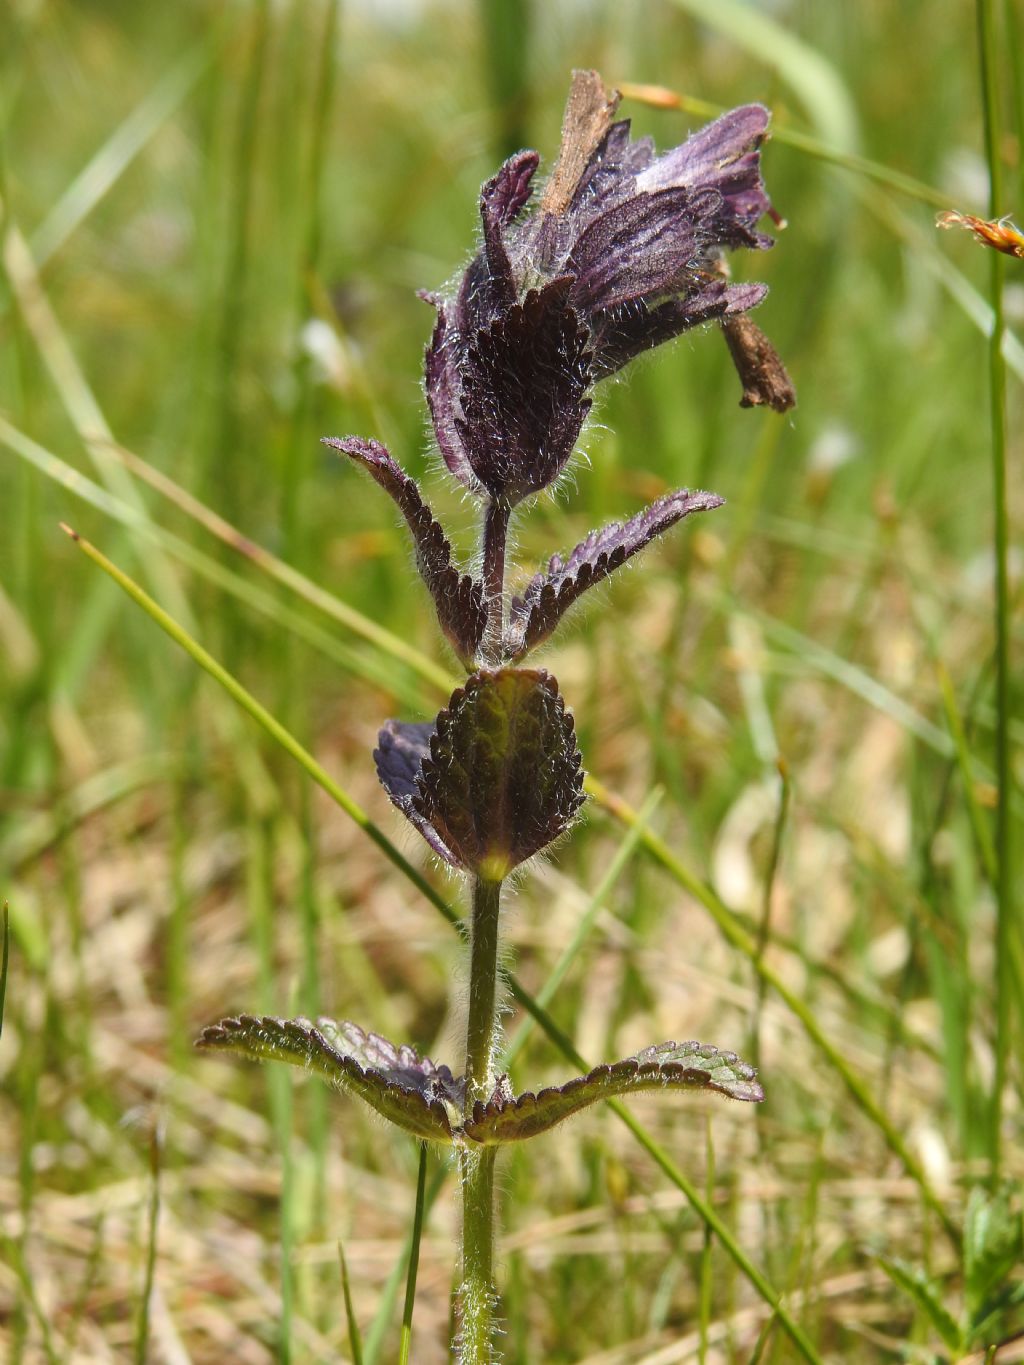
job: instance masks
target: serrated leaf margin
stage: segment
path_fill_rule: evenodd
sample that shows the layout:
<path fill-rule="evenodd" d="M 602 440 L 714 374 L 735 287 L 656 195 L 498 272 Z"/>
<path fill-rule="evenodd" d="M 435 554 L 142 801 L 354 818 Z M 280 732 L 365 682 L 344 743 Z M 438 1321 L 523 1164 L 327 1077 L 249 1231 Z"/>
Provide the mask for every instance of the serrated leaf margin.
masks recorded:
<path fill-rule="evenodd" d="M 594 1103 L 620 1095 L 666 1089 L 706 1090 L 735 1100 L 759 1103 L 765 1098 L 754 1069 L 734 1054 L 693 1040 L 681 1043 L 667 1042 L 653 1046 L 619 1062 L 602 1065 L 560 1086 L 511 1098 L 506 1078 L 501 1077 L 489 1102 L 479 1101 L 462 1127 L 464 1135 L 477 1143 L 488 1145 L 524 1140 L 547 1130 Z"/>
<path fill-rule="evenodd" d="M 709 492 L 680 489 L 663 496 L 624 522 L 614 522 L 589 534 L 565 559 L 558 555 L 552 556 L 546 569 L 534 575 L 522 593 L 512 597 L 502 651 L 510 661 L 516 662 L 552 634 L 564 614 L 587 590 L 608 578 L 613 572 L 683 518 L 695 512 L 713 509 L 723 504 L 723 498 Z"/>
<path fill-rule="evenodd" d="M 420 1139 L 451 1144 L 452 1130 L 448 1109 L 441 1096 L 454 1081 L 448 1067 L 439 1067 L 407 1046 L 399 1048 L 377 1035 L 365 1032 L 356 1025 L 325 1019 L 314 1021 L 301 1017 L 293 1019 L 243 1014 L 226 1018 L 204 1029 L 194 1045 L 202 1051 L 229 1052 L 259 1061 L 280 1060 L 316 1072 L 335 1087 L 358 1096 L 383 1117 Z M 408 1068 L 422 1070 L 427 1081 L 437 1078 L 437 1096 L 431 1098 L 421 1090 L 400 1084 L 375 1067 L 363 1064 L 353 1052 L 341 1052 L 331 1040 L 331 1036 L 364 1053 L 385 1046 Z"/>

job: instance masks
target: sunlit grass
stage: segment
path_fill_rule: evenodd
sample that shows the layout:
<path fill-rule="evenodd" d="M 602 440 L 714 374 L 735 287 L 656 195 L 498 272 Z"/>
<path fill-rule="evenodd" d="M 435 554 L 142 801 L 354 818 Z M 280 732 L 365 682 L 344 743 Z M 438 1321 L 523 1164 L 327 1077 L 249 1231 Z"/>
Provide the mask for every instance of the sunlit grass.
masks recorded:
<path fill-rule="evenodd" d="M 657 1037 L 700 1037 L 743 1052 L 757 1018 L 764 1109 L 648 1103 L 602 1116 L 510 1159 L 504 1182 L 507 1357 L 515 1361 L 791 1360 L 795 1348 L 742 1266 L 763 1277 L 815 1354 L 834 1360 L 949 1359 L 927 1284 L 956 1318 L 970 1283 L 956 1249 L 970 1187 L 987 1183 L 995 1153 L 1008 1181 L 1021 1182 L 1020 853 L 1020 496 L 1011 476 L 1020 459 L 1021 270 L 1012 259 L 990 285 L 985 254 L 963 234 L 934 234 L 934 208 L 1022 214 L 1020 61 L 1012 6 L 984 8 L 997 33 L 987 74 L 989 206 L 974 15 L 881 5 L 777 7 L 744 29 L 742 6 L 660 2 L 643 8 L 411 5 L 404 20 L 326 1 L 314 5 L 168 8 L 9 6 L 1 18 L 0 345 L 0 847 L 12 937 L 0 1053 L 0 1355 L 13 1361 L 133 1358 L 142 1322 L 153 1351 L 210 1361 L 397 1359 L 420 1153 L 315 1086 L 198 1062 L 189 1045 L 198 1028 L 233 1008 L 350 1015 L 444 1057 L 459 1032 L 447 1005 L 459 943 L 437 914 L 451 888 L 398 834 L 368 759 L 379 719 L 432 715 L 450 674 L 388 510 L 316 440 L 350 430 L 381 437 L 418 473 L 429 465 L 416 383 L 431 316 L 412 292 L 448 279 L 470 250 L 477 187 L 518 132 L 550 154 L 570 66 L 679 93 L 683 113 L 627 104 L 638 126 L 669 144 L 703 107 L 763 98 L 776 115 L 768 178 L 788 227 L 758 267 L 773 289 L 758 318 L 787 359 L 801 398 L 792 420 L 742 411 L 725 351 L 714 333 L 687 338 L 605 394 L 574 483 L 517 527 L 525 561 L 679 482 L 715 489 L 728 504 L 613 588 L 617 620 L 583 612 L 546 655 L 578 719 L 595 794 L 583 830 L 524 886 L 510 921 L 516 986 L 507 1028 L 517 1081 L 532 1089 Z M 410 1359 L 444 1360 L 458 1228 L 443 1169 L 426 1180 Z M 56 527 L 72 523 L 277 720 L 305 774 L 176 648 Z M 433 476 L 430 491 L 457 530 L 469 519 Z M 158 1207 L 145 1135 L 163 1127 Z M 777 844 L 780 757 L 789 775 L 789 810 Z M 346 816 L 307 780 L 311 772 L 352 804 Z M 512 12 L 530 31 L 516 52 L 503 26 Z M 534 998 L 548 1008 L 550 1033 L 529 1023 Z M 993 577 L 993 471 L 1001 536 Z M 1008 1306 L 990 1339 L 1021 1326 Z M 142 1104 L 158 1122 L 122 1124 Z"/>

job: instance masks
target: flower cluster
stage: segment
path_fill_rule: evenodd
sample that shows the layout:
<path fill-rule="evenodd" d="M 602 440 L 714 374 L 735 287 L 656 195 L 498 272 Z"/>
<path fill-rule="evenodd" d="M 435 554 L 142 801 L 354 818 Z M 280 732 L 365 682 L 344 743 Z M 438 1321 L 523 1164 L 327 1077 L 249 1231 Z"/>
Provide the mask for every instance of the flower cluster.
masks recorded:
<path fill-rule="evenodd" d="M 558 160 L 532 211 L 527 211 L 539 163 L 538 153 L 526 150 L 510 158 L 480 194 L 482 243 L 450 298 L 427 294 L 438 315 L 425 360 L 426 393 L 438 446 L 449 472 L 490 507 L 481 581 L 455 568 L 450 545 L 416 487 L 382 446 L 357 437 L 326 441 L 360 462 L 396 501 L 412 532 L 421 573 L 432 595 L 443 632 L 465 665 L 513 663 L 550 634 L 564 611 L 583 592 L 684 516 L 719 504 L 712 495 L 677 491 L 628 521 L 593 534 L 564 559 L 556 554 L 502 616 L 500 559 L 509 510 L 555 481 L 571 457 L 591 405 L 593 387 L 640 354 L 704 322 L 720 322 L 744 382 L 744 402 L 790 407 L 793 391 L 770 345 L 746 315 L 767 293 L 763 284 L 728 284 L 723 259 L 725 249 L 771 247 L 756 225 L 772 208 L 761 179 L 759 148 L 768 128 L 768 110 L 752 104 L 727 113 L 660 158 L 650 139 L 631 140 L 629 121 L 614 122 L 617 101 L 594 72 L 576 72 L 567 108 Z"/>

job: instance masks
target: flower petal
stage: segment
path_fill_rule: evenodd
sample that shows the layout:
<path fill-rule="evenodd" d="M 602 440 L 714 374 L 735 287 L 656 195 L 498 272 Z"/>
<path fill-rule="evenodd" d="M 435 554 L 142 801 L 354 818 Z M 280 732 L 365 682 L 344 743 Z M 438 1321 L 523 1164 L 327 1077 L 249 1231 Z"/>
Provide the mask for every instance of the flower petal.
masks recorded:
<path fill-rule="evenodd" d="M 484 245 L 465 272 L 456 304 L 456 316 L 461 333 L 468 333 L 486 326 L 515 303 L 516 290 L 512 266 L 504 239 L 504 230 L 510 225 L 529 198 L 532 178 L 539 163 L 539 154 L 533 151 L 522 151 L 507 161 L 493 178 L 485 184 L 481 192 L 480 207 Z"/>
<path fill-rule="evenodd" d="M 466 486 L 472 489 L 479 486 L 468 455 L 463 445 L 457 423 L 457 399 L 460 381 L 460 346 L 458 334 L 450 325 L 444 302 L 435 296 L 428 296 L 437 311 L 437 320 L 425 357 L 425 390 L 438 447 L 449 471 Z"/>
<path fill-rule="evenodd" d="M 761 178 L 759 147 L 766 133 L 770 119 L 769 111 L 761 105 L 748 105 L 728 112 L 690 137 L 685 143 L 662 156 L 637 177 L 638 190 L 652 190 L 671 187 L 685 187 L 717 190 L 721 194 L 724 208 L 718 240 L 722 245 L 764 248 L 772 245 L 772 239 L 753 230 L 762 215 L 772 208 Z"/>
<path fill-rule="evenodd" d="M 600 314 L 593 322 L 594 367 L 596 378 L 603 379 L 614 373 L 639 354 L 672 339 L 693 327 L 715 319 L 738 315 L 758 305 L 767 294 L 767 286 L 759 284 L 726 285 L 720 278 L 703 279 L 699 289 L 652 307 L 640 300 Z"/>
<path fill-rule="evenodd" d="M 649 295 L 664 294 L 681 282 L 688 267 L 703 254 L 697 228 L 708 207 L 702 203 L 700 214 L 694 210 L 693 196 L 688 190 L 671 188 L 654 193 L 639 194 L 616 205 L 595 219 L 576 242 L 567 260 L 567 273 L 573 275 L 572 302 L 583 311 L 613 308 L 622 303 Z"/>

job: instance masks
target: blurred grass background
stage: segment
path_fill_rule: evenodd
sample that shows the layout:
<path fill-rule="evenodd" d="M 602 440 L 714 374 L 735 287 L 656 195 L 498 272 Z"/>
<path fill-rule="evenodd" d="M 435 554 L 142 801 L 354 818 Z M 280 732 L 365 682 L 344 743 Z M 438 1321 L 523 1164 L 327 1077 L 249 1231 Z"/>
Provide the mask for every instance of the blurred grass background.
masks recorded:
<path fill-rule="evenodd" d="M 988 213 L 974 13 L 966 6 L 656 1 L 647 4 L 321 0 L 156 6 L 11 0 L 0 12 L 0 506 L 0 857 L 13 941 L 0 1060 L 0 1357 L 19 1361 L 323 1361 L 349 1357 L 336 1250 L 342 1238 L 366 1359 L 393 1359 L 418 1154 L 355 1104 L 284 1076 L 197 1059 L 190 1042 L 202 1024 L 239 1009 L 336 1014 L 458 1061 L 462 971 L 456 938 L 420 894 L 57 529 L 68 521 L 141 582 L 294 732 L 446 895 L 452 889 L 402 832 L 374 778 L 369 750 L 385 716 L 431 716 L 443 695 L 427 669 L 319 611 L 265 571 L 253 541 L 433 661 L 443 655 L 387 500 L 316 443 L 322 433 L 375 435 L 419 475 L 467 555 L 471 511 L 435 472 L 417 384 L 432 315 L 413 293 L 452 278 L 475 242 L 477 188 L 523 142 L 553 155 L 570 68 L 596 65 L 609 83 L 651 82 L 717 105 L 764 100 L 780 134 L 764 152 L 768 188 L 788 224 L 773 252 L 732 261 L 773 290 L 757 317 L 792 369 L 801 404 L 789 418 L 738 409 L 739 385 L 716 333 L 683 337 L 605 391 L 572 486 L 520 517 L 523 568 L 673 485 L 713 487 L 728 507 L 679 531 L 565 629 L 545 658 L 574 710 L 589 771 L 636 807 L 659 791 L 649 827 L 756 939 L 770 911 L 764 959 L 853 1071 L 913 1158 L 910 1172 L 799 1019 L 723 938 L 705 908 L 639 846 L 630 849 L 551 1012 L 588 1060 L 613 1059 L 660 1038 L 697 1037 L 759 1058 L 769 1100 L 761 1110 L 648 1099 L 634 1110 L 780 1292 L 823 1360 L 948 1359 L 1021 1329 L 1012 1307 L 974 1341 L 943 1342 L 927 1293 L 960 1314 L 971 1272 L 921 1193 L 925 1181 L 955 1229 L 994 1149 L 998 969 L 992 821 L 997 779 L 986 257 L 965 235 L 934 232 L 937 207 Z M 501 1265 L 510 1362 L 788 1361 L 794 1348 L 685 1200 L 610 1114 L 595 1112 L 504 1160 Z M 558 856 L 526 877 L 507 925 L 520 981 L 539 992 L 627 836 L 606 806 L 596 804 Z M 445 1360 L 458 1223 L 450 1180 L 433 1200 L 423 1234 L 412 1359 Z M 1020 14 L 998 4 L 1004 211 L 1024 211 Z M 1020 471 L 1024 262 L 1006 261 L 1009 469 Z M 999 1155 L 1020 1211 L 1020 1011 L 1010 1032 Z M 520 1090 L 566 1079 L 568 1066 L 536 1029 L 513 1067 Z M 669 147 L 700 120 L 627 102 L 623 112 Z M 1022 707 L 1014 675 L 1011 825 L 1020 833 Z M 1011 591 L 1020 600 L 1020 476 L 1010 478 Z M 1009 1240 L 1003 1286 L 1019 1295 L 1021 1268 Z M 204 508 L 248 538 L 211 536 Z M 1021 984 L 1019 906 L 1008 942 Z M 780 824 L 780 757 L 789 776 L 789 805 Z M 137 460 L 174 482 L 155 492 Z M 878 1258 L 906 1262 L 901 1286 Z M 1020 612 L 1009 626 L 1019 669 Z"/>

